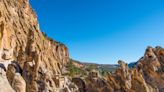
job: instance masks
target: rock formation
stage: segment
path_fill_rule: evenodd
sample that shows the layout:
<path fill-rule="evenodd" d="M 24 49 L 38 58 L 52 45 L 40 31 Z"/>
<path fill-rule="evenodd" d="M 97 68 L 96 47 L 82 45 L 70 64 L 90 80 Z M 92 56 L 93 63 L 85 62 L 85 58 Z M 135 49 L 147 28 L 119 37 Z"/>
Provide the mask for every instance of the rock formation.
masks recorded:
<path fill-rule="evenodd" d="M 164 79 L 163 81 L 164 75 L 163 67 L 164 63 L 164 49 L 160 47 L 152 48 L 153 47 L 148 47 L 145 52 L 144 56 L 136 63 L 135 67 L 131 68 L 128 67 L 128 63 L 127 65 L 124 61 L 118 61 L 119 67 L 114 73 L 108 73 L 108 75 L 104 77 L 98 75 L 98 72 L 94 71 L 91 71 L 91 73 L 89 73 L 88 77 L 80 78 L 73 79 L 73 82 L 79 86 L 80 92 L 164 92 Z"/>
<path fill-rule="evenodd" d="M 66 66 L 70 60 L 67 47 L 63 44 L 52 40 L 44 35 L 40 30 L 39 25 L 37 21 L 37 17 L 35 13 L 32 9 L 30 5 L 28 0 L 0 0 L 0 92 L 164 92 L 164 49 L 160 47 L 152 48 L 153 47 L 148 47 L 145 52 L 144 56 L 137 62 L 135 67 L 131 68 L 128 68 L 128 65 L 122 61 L 119 61 L 119 67 L 114 73 L 110 73 L 106 76 L 100 76 L 98 71 L 91 71 L 85 77 L 72 78 L 69 76 L 63 74 L 63 69 L 66 70 Z M 74 66 L 81 68 L 85 67 L 82 63 L 73 63 Z"/>
<path fill-rule="evenodd" d="M 66 46 L 58 42 L 54 41 L 47 37 L 40 31 L 39 26 L 37 21 L 37 17 L 35 13 L 32 9 L 30 5 L 28 0 L 0 0 L 0 55 L 0 62 L 2 66 L 1 68 L 1 72 L 2 74 L 0 75 L 1 81 L 0 87 L 4 87 L 1 85 L 5 84 L 8 88 L 3 91 L 4 92 L 12 92 L 11 90 L 18 92 L 58 92 L 64 90 L 69 90 L 70 85 L 71 85 L 73 89 L 73 84 L 69 83 L 69 79 L 65 80 L 64 80 L 63 84 L 59 83 L 66 86 L 62 87 L 57 87 L 56 83 L 57 81 L 55 80 L 58 75 L 59 77 L 59 81 L 62 77 L 63 79 L 62 72 L 62 68 L 66 65 L 69 60 L 69 56 L 68 51 Z M 75 84 L 74 87 L 76 87 Z"/>

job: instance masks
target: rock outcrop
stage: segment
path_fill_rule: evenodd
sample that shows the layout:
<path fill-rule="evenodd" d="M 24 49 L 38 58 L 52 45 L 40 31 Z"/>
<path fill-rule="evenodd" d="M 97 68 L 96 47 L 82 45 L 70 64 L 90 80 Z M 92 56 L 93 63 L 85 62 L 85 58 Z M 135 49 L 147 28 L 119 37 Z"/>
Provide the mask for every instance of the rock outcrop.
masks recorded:
<path fill-rule="evenodd" d="M 164 49 L 160 47 L 152 48 L 153 47 L 148 47 L 146 50 L 144 57 L 140 59 L 138 64 L 137 66 L 138 70 L 142 71 L 144 79 L 145 79 L 145 81 L 153 87 L 157 88 L 160 92 L 163 92 L 164 90 L 164 85 L 163 87 L 164 83 L 163 76 L 164 75 L 163 66 L 164 58 L 163 58 L 164 56 L 163 51 L 164 53 Z"/>
<path fill-rule="evenodd" d="M 91 71 L 91 73 L 89 73 L 88 77 L 81 78 L 77 78 L 72 81 L 76 84 L 77 84 L 80 90 L 80 92 L 164 92 L 164 69 L 163 67 L 164 63 L 164 49 L 160 47 L 152 48 L 153 47 L 148 47 L 145 52 L 144 56 L 140 59 L 139 60 L 134 67 L 130 68 L 128 66 L 124 61 L 118 61 L 119 67 L 114 73 L 108 73 L 108 75 L 103 77 L 101 76 L 99 76 L 98 72 L 94 71 Z"/>
<path fill-rule="evenodd" d="M 163 86 L 164 81 L 162 75 L 163 77 L 163 66 L 164 54 L 162 54 L 164 50 L 163 48 L 159 47 L 154 48 L 150 47 L 148 47 L 145 52 L 144 56 L 136 63 L 136 67 L 129 69 L 125 63 L 121 61 L 119 61 L 120 68 L 116 70 L 117 71 L 113 74 L 108 76 L 107 80 L 111 87 L 112 91 L 120 90 L 126 92 L 162 92 L 164 91 Z M 113 82 L 113 83 L 111 82 L 112 80 Z M 115 84 L 115 86 L 112 85 Z"/>
<path fill-rule="evenodd" d="M 0 75 L 1 80 L 0 88 L 4 84 L 8 86 L 7 90 L 3 91 L 4 92 L 13 92 L 9 90 L 12 90 L 18 92 L 58 92 L 64 90 L 69 90 L 70 85 L 73 86 L 71 83 L 66 84 L 59 83 L 66 86 L 62 87 L 57 87 L 56 82 L 58 81 L 54 80 L 57 76 L 62 76 L 62 68 L 67 64 L 69 60 L 69 56 L 67 47 L 64 45 L 58 42 L 52 40 L 44 35 L 40 30 L 36 15 L 34 11 L 32 9 L 30 5 L 28 0 L 0 0 L 0 63 L 4 66 L 3 69 L 3 73 L 4 74 Z M 63 82 L 63 83 L 67 83 L 69 80 L 63 80 L 67 82 Z"/>
<path fill-rule="evenodd" d="M 0 92 L 15 92 L 13 88 L 11 86 L 6 76 L 6 70 L 4 65 L 2 64 L 0 64 L 0 90 L 1 88 Z"/>
<path fill-rule="evenodd" d="M 66 66 L 70 60 L 68 51 L 67 47 L 63 44 L 52 40 L 44 35 L 40 30 L 36 14 L 32 9 L 30 5 L 28 0 L 0 0 L 0 92 L 164 92 L 164 49 L 160 47 L 153 48 L 149 47 L 146 49 L 145 54 L 136 64 L 134 68 L 129 68 L 127 64 L 122 61 L 119 61 L 119 68 L 113 73 L 108 73 L 108 75 L 104 77 L 99 75 L 99 72 L 93 70 L 84 77 L 72 78 L 69 76 L 63 74 L 63 70 L 66 70 Z M 82 68 L 85 66 L 80 63 L 73 63 L 74 67 Z"/>
<path fill-rule="evenodd" d="M 128 68 L 127 64 L 122 61 L 119 61 L 120 67 L 121 68 L 117 69 L 115 73 L 108 76 L 107 79 L 106 79 L 109 85 L 110 89 L 111 92 L 158 92 L 158 90 L 157 89 L 146 82 L 142 73 L 142 71 L 138 71 L 136 68 L 130 69 Z"/>

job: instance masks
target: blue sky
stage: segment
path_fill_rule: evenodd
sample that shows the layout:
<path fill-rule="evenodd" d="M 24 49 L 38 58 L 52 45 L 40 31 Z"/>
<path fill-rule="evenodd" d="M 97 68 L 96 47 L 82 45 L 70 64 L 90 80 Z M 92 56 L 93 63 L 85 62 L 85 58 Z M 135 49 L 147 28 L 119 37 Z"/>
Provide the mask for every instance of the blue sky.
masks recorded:
<path fill-rule="evenodd" d="M 159 45 L 164 47 L 164 0 L 31 0 L 32 7 L 33 7 L 37 14 L 41 29 L 43 31 L 50 37 L 67 45 L 69 49 L 70 55 L 73 59 L 79 60 L 85 62 L 90 62 L 108 64 L 115 64 L 120 59 L 126 62 L 133 62 L 138 60 L 144 53 L 146 46 L 155 46 Z"/>

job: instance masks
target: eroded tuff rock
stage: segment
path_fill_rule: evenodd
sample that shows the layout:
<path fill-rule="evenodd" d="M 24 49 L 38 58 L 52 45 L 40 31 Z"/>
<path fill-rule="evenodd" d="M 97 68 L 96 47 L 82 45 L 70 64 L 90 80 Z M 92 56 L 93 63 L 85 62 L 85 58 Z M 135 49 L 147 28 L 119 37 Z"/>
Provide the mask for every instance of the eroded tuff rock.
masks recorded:
<path fill-rule="evenodd" d="M 152 48 L 153 47 L 148 47 L 145 52 L 144 56 L 137 62 L 134 68 L 129 68 L 127 64 L 123 61 L 118 61 L 119 67 L 114 73 L 108 73 L 108 75 L 104 77 L 100 76 L 99 77 L 98 71 L 92 71 L 87 77 L 81 78 L 74 78 L 73 81 L 76 85 L 77 84 L 80 91 L 81 92 L 164 92 L 164 65 L 164 49 L 160 47 Z"/>
<path fill-rule="evenodd" d="M 153 48 L 149 47 L 146 49 L 145 54 L 137 63 L 136 67 L 129 69 L 127 64 L 122 61 L 119 61 L 119 68 L 114 72 L 116 73 L 109 74 L 105 77 L 100 76 L 97 71 L 91 71 L 86 77 L 82 78 L 74 78 L 70 82 L 71 78 L 62 75 L 63 71 L 61 70 L 65 69 L 65 65 L 69 62 L 69 57 L 68 50 L 66 46 L 58 42 L 53 41 L 49 38 L 48 38 L 40 31 L 39 26 L 37 21 L 37 17 L 31 7 L 28 0 L 0 0 L 0 92 L 164 92 L 164 49 L 160 47 Z M 79 67 L 83 67 L 76 63 L 74 65 Z"/>
<path fill-rule="evenodd" d="M 47 37 L 40 31 L 39 26 L 37 21 L 37 17 L 31 7 L 28 0 L 0 0 L 0 63 L 4 66 L 3 69 L 3 73 L 0 77 L 1 82 L 0 86 L 1 88 L 4 83 L 7 87 L 7 89 L 4 88 L 5 92 L 10 92 L 14 91 L 19 92 L 58 92 L 66 90 L 68 90 L 68 92 L 74 92 L 76 88 L 76 86 L 72 84 L 68 78 L 65 78 L 64 82 L 62 82 L 58 80 L 62 79 L 63 78 L 62 73 L 62 69 L 69 60 L 69 56 L 68 51 L 66 46 L 58 42 L 56 42 Z M 61 86 L 57 86 L 58 82 L 59 81 L 59 82 Z"/>
<path fill-rule="evenodd" d="M 164 53 L 163 55 L 164 49 L 160 47 L 152 48 L 153 47 L 148 47 L 145 52 L 144 56 L 138 61 L 136 67 L 135 67 L 131 69 L 128 68 L 127 64 L 121 61 L 119 61 L 120 68 L 116 70 L 117 71 L 113 74 L 108 76 L 107 80 L 110 85 L 110 86 L 112 90 L 110 91 L 118 92 L 116 91 L 131 92 L 163 92 L 164 90 L 164 86 L 163 73 L 164 75 L 163 67 Z"/>
<path fill-rule="evenodd" d="M 136 68 L 130 69 L 128 68 L 127 64 L 122 61 L 119 61 L 120 68 L 116 70 L 116 72 L 114 74 L 108 75 L 107 79 L 106 79 L 109 85 L 110 89 L 111 92 L 158 92 L 157 88 L 152 86 L 146 82 L 144 78 L 141 69 L 139 72 Z"/>
<path fill-rule="evenodd" d="M 140 59 L 138 64 L 137 67 L 140 70 L 142 70 L 143 76 L 146 82 L 152 86 L 153 87 L 159 88 L 157 89 L 161 92 L 163 92 L 164 90 L 164 78 L 163 80 L 164 76 L 163 78 L 164 73 L 163 69 L 164 53 L 163 55 L 164 49 L 160 47 L 152 48 L 153 47 L 148 47 L 146 50 L 144 57 Z"/>
<path fill-rule="evenodd" d="M 0 64 L 0 90 L 1 88 L 0 92 L 16 92 L 14 90 L 9 83 L 9 82 L 6 76 L 6 70 L 4 65 L 2 64 Z"/>

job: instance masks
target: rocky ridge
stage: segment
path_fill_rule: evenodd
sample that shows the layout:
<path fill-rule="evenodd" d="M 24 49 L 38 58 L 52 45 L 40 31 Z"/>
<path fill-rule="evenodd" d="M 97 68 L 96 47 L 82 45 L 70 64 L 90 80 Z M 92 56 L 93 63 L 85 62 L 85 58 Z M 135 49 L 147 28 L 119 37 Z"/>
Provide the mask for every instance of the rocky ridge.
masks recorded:
<path fill-rule="evenodd" d="M 160 47 L 152 48 L 153 47 L 148 47 L 145 52 L 144 56 L 136 63 L 135 67 L 129 68 L 127 64 L 122 61 L 118 61 L 119 65 L 117 69 L 116 69 L 114 73 L 109 73 L 105 76 L 101 76 L 98 71 L 94 70 L 90 71 L 85 77 L 71 77 L 64 74 L 64 70 L 66 65 L 68 64 L 70 60 L 68 51 L 67 47 L 63 44 L 52 40 L 44 35 L 40 30 L 36 14 L 32 9 L 30 5 L 28 0 L 0 0 L 0 61 L 0 92 L 164 92 L 164 49 Z M 72 63 L 76 66 L 81 68 L 85 67 L 80 63 Z"/>

